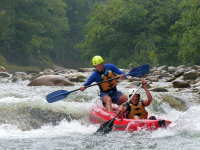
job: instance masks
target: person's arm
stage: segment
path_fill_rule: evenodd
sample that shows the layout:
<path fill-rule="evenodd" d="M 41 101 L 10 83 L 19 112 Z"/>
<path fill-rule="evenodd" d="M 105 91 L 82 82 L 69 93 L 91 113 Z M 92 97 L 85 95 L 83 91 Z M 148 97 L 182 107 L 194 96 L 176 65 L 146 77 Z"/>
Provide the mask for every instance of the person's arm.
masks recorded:
<path fill-rule="evenodd" d="M 123 72 L 118 68 L 114 65 L 112 64 L 107 64 L 109 69 L 113 72 L 117 73 L 120 79 L 123 80 L 124 78 L 124 74 L 126 73 Z"/>
<path fill-rule="evenodd" d="M 85 87 L 92 84 L 94 82 L 99 82 L 100 80 L 100 79 L 96 72 L 93 72 L 88 79 L 80 88 L 81 91 L 84 91 L 86 88 Z"/>
<path fill-rule="evenodd" d="M 123 117 L 123 113 L 126 111 L 126 107 L 125 107 L 121 105 L 120 107 L 119 105 L 119 111 L 121 111 L 118 116 L 118 118 L 122 118 Z"/>
<path fill-rule="evenodd" d="M 150 92 L 149 91 L 147 87 L 147 81 L 144 80 L 144 77 L 142 80 L 142 85 L 144 90 L 145 90 L 147 97 L 147 99 L 145 100 L 143 100 L 143 104 L 144 106 L 148 106 L 152 101 L 152 97 Z"/>

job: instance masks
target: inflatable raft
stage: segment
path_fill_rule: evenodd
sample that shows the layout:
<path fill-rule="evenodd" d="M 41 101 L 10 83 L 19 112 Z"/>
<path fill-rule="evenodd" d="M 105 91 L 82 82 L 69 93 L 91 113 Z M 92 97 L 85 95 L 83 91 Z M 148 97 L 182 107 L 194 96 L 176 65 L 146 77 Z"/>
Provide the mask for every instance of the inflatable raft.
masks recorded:
<path fill-rule="evenodd" d="M 162 119 L 151 115 L 147 115 L 149 119 L 127 119 L 123 117 L 121 118 L 116 117 L 115 121 L 114 119 L 113 131 L 119 130 L 131 132 L 143 129 L 146 130 L 155 130 L 159 128 L 164 128 L 168 126 L 171 122 L 167 120 Z M 111 113 L 105 110 L 104 108 L 100 107 L 96 107 L 90 112 L 89 117 L 89 121 L 95 124 L 99 124 L 101 125 L 107 121 L 112 120 L 110 119 L 114 118 L 118 111 L 118 107 L 113 107 L 113 113 Z"/>

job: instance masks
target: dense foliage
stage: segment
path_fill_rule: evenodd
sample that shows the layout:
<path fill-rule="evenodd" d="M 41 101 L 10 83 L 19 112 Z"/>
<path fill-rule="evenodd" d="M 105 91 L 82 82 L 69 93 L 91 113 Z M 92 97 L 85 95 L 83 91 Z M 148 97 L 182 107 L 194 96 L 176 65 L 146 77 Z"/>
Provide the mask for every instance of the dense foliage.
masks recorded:
<path fill-rule="evenodd" d="M 186 63 L 190 65 L 193 64 L 200 64 L 200 18 L 200 1 L 198 0 L 184 0 L 180 3 L 179 7 L 181 10 L 181 19 L 176 21 L 175 26 L 174 24 L 171 28 L 171 30 L 173 34 L 172 41 L 178 41 L 179 45 L 178 50 L 179 48 L 179 55 L 182 59 L 183 58 L 184 63 Z"/>
<path fill-rule="evenodd" d="M 90 59 L 94 55 L 98 54 L 103 56 L 109 62 L 117 64 L 121 67 L 126 67 L 129 63 L 134 62 L 141 64 L 148 63 L 155 65 L 158 63 L 161 64 L 174 65 L 179 63 L 177 56 L 178 52 L 174 45 L 175 42 L 172 44 L 169 43 L 168 39 L 171 35 L 169 31 L 171 26 L 174 25 L 175 21 L 179 19 L 180 11 L 177 7 L 178 7 L 179 1 L 171 0 L 167 1 L 157 0 L 110 0 L 104 5 L 96 5 L 95 11 L 90 15 L 91 21 L 87 25 L 85 29 L 86 36 L 84 41 L 77 46 L 83 50 L 84 56 Z"/>
<path fill-rule="evenodd" d="M 81 33 L 84 26 L 88 21 L 87 17 L 92 10 L 94 1 L 86 0 L 85 1 L 79 0 L 73 1 L 75 0 L 18 0 L 14 1 L 10 0 L 1 0 L 0 5 L 0 10 L 3 10 L 4 14 L 1 16 L 0 21 L 1 28 L 0 29 L 0 51 L 7 60 L 9 62 L 14 63 L 20 65 L 42 65 L 41 61 L 45 60 L 63 65 L 67 67 L 72 67 L 76 65 L 79 60 L 81 65 L 81 52 L 73 47 L 75 44 L 81 41 L 82 35 Z"/>
<path fill-rule="evenodd" d="M 113 63 L 119 67 L 126 68 L 131 63 L 138 65 L 148 63 L 153 66 L 158 64 L 161 65 L 171 65 L 176 66 L 182 64 L 200 64 L 200 53 L 199 49 L 200 29 L 200 0 L 106 0 L 17 0 L 0 0 L 0 53 L 5 57 L 7 61 L 14 64 L 27 66 L 30 65 L 42 66 L 44 62 L 60 64 L 65 67 L 76 68 L 82 66 L 86 66 L 84 59 L 91 63 L 91 58 L 95 55 L 102 55 L 106 63 Z"/>

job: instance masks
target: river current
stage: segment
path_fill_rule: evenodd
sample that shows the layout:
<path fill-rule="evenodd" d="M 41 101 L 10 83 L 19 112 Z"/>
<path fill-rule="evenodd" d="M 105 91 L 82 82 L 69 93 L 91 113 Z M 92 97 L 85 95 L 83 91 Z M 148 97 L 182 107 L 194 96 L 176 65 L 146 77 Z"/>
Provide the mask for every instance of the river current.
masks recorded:
<path fill-rule="evenodd" d="M 196 94 L 188 93 L 178 93 L 172 92 L 160 93 L 152 92 L 153 101 L 157 101 L 146 108 L 149 113 L 172 122 L 167 128 L 159 129 L 155 131 L 146 131 L 144 130 L 131 133 L 127 133 L 126 131 L 115 131 L 105 135 L 94 135 L 99 126 L 89 122 L 88 116 L 90 111 L 95 107 L 102 104 L 98 96 L 98 87 L 94 86 L 87 89 L 84 92 L 78 91 L 71 93 L 66 99 L 50 104 L 46 101 L 46 95 L 57 90 L 65 90 L 70 91 L 80 87 L 81 83 L 75 83 L 76 87 L 52 87 L 48 86 L 30 87 L 26 85 L 30 82 L 28 81 L 21 81 L 18 83 L 0 83 L 0 150 L 25 149 L 34 150 L 38 149 L 45 150 L 103 150 L 111 149 L 120 150 L 130 149 L 143 150 L 151 149 L 158 150 L 162 149 L 171 150 L 200 150 L 200 105 L 196 104 L 195 105 L 187 104 L 188 109 L 185 111 L 180 111 L 171 107 L 168 103 L 160 102 L 159 95 L 161 94 L 165 95 L 166 94 L 175 96 L 187 102 L 187 99 L 196 100 L 200 98 Z M 129 83 L 123 82 L 118 85 L 118 89 L 127 94 L 128 94 L 128 90 L 125 88 Z M 155 87 L 169 86 L 170 85 L 158 84 L 152 85 Z M 141 97 L 143 100 L 146 96 L 143 90 L 141 90 Z"/>

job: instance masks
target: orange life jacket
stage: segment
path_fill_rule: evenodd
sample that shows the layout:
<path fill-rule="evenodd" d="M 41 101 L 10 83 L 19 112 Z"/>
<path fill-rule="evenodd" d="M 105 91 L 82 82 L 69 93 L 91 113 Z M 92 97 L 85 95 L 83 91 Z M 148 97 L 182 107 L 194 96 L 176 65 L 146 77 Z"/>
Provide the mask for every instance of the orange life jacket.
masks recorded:
<path fill-rule="evenodd" d="M 101 90 L 101 91 L 105 91 L 113 89 L 115 86 L 116 88 L 117 83 L 117 79 L 115 79 L 105 82 L 101 83 L 99 86 Z M 101 81 L 104 81 L 109 79 L 114 78 L 116 77 L 115 73 L 114 73 L 110 70 L 109 69 L 106 65 L 107 69 L 106 74 L 102 74 L 101 77 Z"/>
<path fill-rule="evenodd" d="M 132 104 L 128 104 L 131 106 L 131 110 L 127 116 L 126 118 L 131 119 L 133 119 L 136 114 L 137 117 L 138 115 L 140 119 L 147 119 L 148 113 L 145 109 L 142 104 L 142 102 L 139 102 L 137 106 L 136 106 Z"/>

